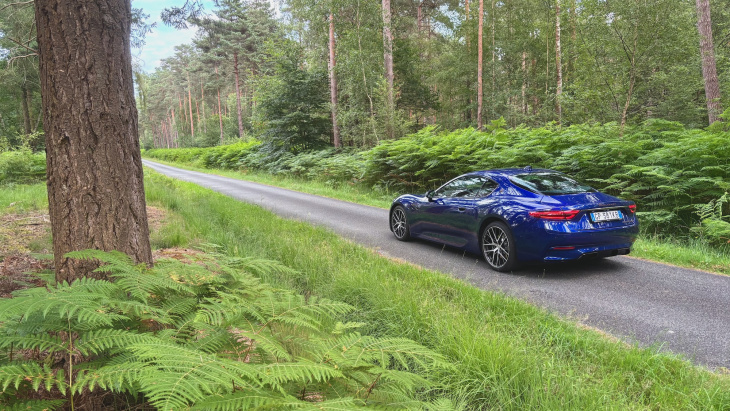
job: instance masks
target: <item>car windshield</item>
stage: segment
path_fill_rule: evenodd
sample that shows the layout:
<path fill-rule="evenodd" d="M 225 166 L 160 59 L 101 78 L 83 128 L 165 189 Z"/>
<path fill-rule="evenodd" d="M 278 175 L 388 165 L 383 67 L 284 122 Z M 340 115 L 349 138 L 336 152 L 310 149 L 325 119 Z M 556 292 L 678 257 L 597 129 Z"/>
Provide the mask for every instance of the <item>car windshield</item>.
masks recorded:
<path fill-rule="evenodd" d="M 590 192 L 595 192 L 596 190 L 587 185 L 582 184 L 562 174 L 556 173 L 527 173 L 513 176 L 510 179 L 513 183 L 522 188 L 539 194 L 550 195 L 557 195 L 574 194 Z"/>

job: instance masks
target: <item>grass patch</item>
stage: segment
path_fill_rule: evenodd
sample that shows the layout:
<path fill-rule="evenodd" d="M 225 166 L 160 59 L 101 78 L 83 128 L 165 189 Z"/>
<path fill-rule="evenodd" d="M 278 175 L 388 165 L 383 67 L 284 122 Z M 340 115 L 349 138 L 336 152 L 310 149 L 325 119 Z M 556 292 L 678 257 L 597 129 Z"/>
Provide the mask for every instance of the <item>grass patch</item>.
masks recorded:
<path fill-rule="evenodd" d="M 423 396 L 451 398 L 465 409 L 705 409 L 728 409 L 730 405 L 730 379 L 695 366 L 678 357 L 609 340 L 597 332 L 586 329 L 519 300 L 496 293 L 483 291 L 445 275 L 381 258 L 370 250 L 345 240 L 326 230 L 303 223 L 282 219 L 259 207 L 245 204 L 190 183 L 181 182 L 148 172 L 146 178 L 148 202 L 168 209 L 179 216 L 176 228 L 158 241 L 177 241 L 183 246 L 198 243 L 216 243 L 224 253 L 233 256 L 248 256 L 279 260 L 299 273 L 284 275 L 274 273 L 263 277 L 264 281 L 304 293 L 348 302 L 359 309 L 349 320 L 369 322 L 369 333 L 410 338 L 448 357 L 455 367 L 436 376 L 441 385 Z"/>
<path fill-rule="evenodd" d="M 40 183 L 31 185 L 15 184 L 9 184 L 0 186 L 0 215 L 24 213 L 31 211 L 48 210 L 48 204 L 46 183 Z"/>
<path fill-rule="evenodd" d="M 710 245 L 700 240 L 690 239 L 669 240 L 642 234 L 632 249 L 632 256 L 640 258 L 674 265 L 686 268 L 699 269 L 721 274 L 730 275 L 730 255 L 728 251 Z M 323 182 L 276 176 L 261 172 L 243 172 L 227 170 L 198 168 L 187 164 L 168 162 L 153 159 L 157 162 L 185 169 L 280 187 L 288 189 L 382 208 L 389 208 L 392 201 L 399 193 L 377 192 L 362 186 L 352 186 L 344 184 L 337 186 Z"/>
<path fill-rule="evenodd" d="M 730 254 L 726 251 L 710 245 L 698 239 L 671 240 L 644 235 L 639 238 L 633 247 L 631 255 L 640 258 L 672 264 L 678 266 L 702 270 L 721 274 L 730 275 Z"/>

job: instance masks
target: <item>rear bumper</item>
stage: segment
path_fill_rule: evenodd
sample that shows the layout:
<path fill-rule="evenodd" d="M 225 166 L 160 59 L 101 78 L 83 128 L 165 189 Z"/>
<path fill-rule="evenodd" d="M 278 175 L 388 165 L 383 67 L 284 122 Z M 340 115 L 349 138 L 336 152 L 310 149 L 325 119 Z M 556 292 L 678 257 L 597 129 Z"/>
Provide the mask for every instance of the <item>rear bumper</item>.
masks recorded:
<path fill-rule="evenodd" d="M 629 254 L 632 246 L 638 235 L 638 224 L 634 223 L 618 227 L 588 230 L 564 231 L 563 232 L 547 229 L 552 227 L 539 224 L 533 230 L 529 230 L 524 237 L 517 239 L 518 249 L 518 258 L 522 261 L 533 261 L 556 262 L 583 259 L 594 257 L 608 257 Z"/>
<path fill-rule="evenodd" d="M 632 242 L 627 243 L 603 245 L 597 246 L 589 246 L 577 247 L 572 250 L 567 250 L 561 249 L 557 250 L 553 249 L 549 249 L 546 253 L 542 261 L 549 262 L 556 262 L 596 258 L 609 257 L 630 254 Z"/>

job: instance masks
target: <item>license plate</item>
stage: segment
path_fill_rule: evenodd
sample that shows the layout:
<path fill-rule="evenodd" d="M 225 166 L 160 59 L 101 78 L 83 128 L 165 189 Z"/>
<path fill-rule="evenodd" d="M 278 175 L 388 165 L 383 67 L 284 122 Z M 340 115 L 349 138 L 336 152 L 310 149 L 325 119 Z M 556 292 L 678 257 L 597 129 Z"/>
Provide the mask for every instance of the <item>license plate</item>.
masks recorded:
<path fill-rule="evenodd" d="M 593 222 L 597 222 L 610 221 L 620 220 L 623 218 L 622 214 L 620 210 L 612 210 L 610 211 L 604 211 L 591 213 L 591 218 Z"/>

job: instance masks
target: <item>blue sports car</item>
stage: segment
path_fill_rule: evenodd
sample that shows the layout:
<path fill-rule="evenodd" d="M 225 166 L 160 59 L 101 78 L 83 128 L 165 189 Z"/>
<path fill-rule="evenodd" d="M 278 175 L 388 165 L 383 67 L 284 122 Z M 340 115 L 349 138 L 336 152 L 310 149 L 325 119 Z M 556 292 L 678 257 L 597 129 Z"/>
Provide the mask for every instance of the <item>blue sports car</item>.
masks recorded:
<path fill-rule="evenodd" d="M 589 257 L 604 257 L 628 254 L 638 232 L 635 203 L 604 194 L 559 172 L 545 169 L 533 169 L 529 166 L 523 169 L 505 169 L 481 171 L 464 174 L 423 195 L 406 194 L 395 199 L 390 210 L 390 229 L 398 240 L 405 241 L 413 237 L 434 241 L 482 255 L 491 268 L 501 272 L 513 270 L 522 262 L 545 262 L 574 260 Z"/>

